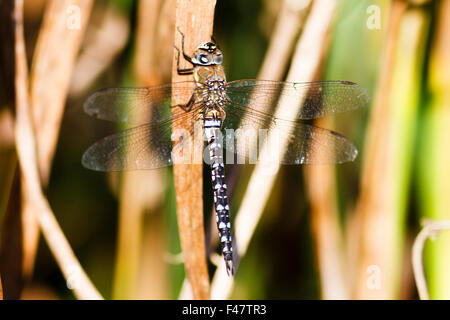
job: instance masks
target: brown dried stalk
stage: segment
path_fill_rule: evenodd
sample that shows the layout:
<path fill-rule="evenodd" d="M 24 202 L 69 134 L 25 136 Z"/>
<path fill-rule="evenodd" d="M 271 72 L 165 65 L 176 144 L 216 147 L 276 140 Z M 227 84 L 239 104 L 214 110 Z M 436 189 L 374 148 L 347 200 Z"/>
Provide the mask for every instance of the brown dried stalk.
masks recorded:
<path fill-rule="evenodd" d="M 93 0 L 52 0 L 48 2 L 35 50 L 30 77 L 30 101 L 33 113 L 33 122 L 36 129 L 38 163 L 43 184 L 47 184 L 53 156 L 58 138 L 62 116 L 73 69 L 89 18 Z"/>
<path fill-rule="evenodd" d="M 100 22 L 93 20 L 87 27 L 85 40 L 83 38 L 83 46 L 76 62 L 71 79 L 69 93 L 73 97 L 77 97 L 84 94 L 98 77 L 113 63 L 118 55 L 128 43 L 130 32 L 130 27 L 129 16 L 116 7 L 111 0 L 105 6 Z"/>
<path fill-rule="evenodd" d="M 174 164 L 174 175 L 178 221 L 181 243 L 185 259 L 185 266 L 188 279 L 193 292 L 194 299 L 209 299 L 209 281 L 206 263 L 203 218 L 202 181 L 203 174 L 202 169 L 202 163 L 198 164 Z M 176 27 L 185 34 L 185 51 L 192 54 L 198 44 L 210 40 L 213 30 L 213 22 L 216 0 L 178 0 L 176 11 Z M 172 76 L 173 82 L 186 81 L 186 76 L 179 76 L 176 70 L 177 52 L 174 49 L 173 71 Z M 181 99 L 175 95 L 172 100 L 172 105 L 186 104 L 192 91 L 188 89 Z M 203 151 L 203 136 L 195 137 L 194 138 L 199 149 L 194 150 L 195 157 L 202 159 Z M 175 44 L 181 48 L 181 34 L 175 29 Z M 189 130 L 190 123 L 183 123 L 180 127 Z M 184 111 L 174 108 L 173 115 Z M 186 65 L 186 61 L 181 61 L 181 67 Z M 177 124 L 173 129 L 181 129 Z"/>
<path fill-rule="evenodd" d="M 162 216 L 163 212 L 156 211 L 166 187 L 165 170 L 147 170 L 145 171 L 131 171 L 122 173 L 120 190 L 119 225 L 119 230 L 115 270 L 113 295 L 114 299 L 167 299 L 167 269 L 162 257 L 166 248 L 164 244 L 164 226 Z M 138 2 L 137 15 L 136 45 L 133 66 L 136 86 L 148 86 L 162 84 L 159 66 L 162 62 L 155 59 L 157 52 L 161 50 L 163 45 L 155 40 L 158 29 L 165 24 L 158 24 L 162 2 L 158 0 L 150 1 L 142 0 Z M 173 41 L 164 45 L 171 53 L 173 48 Z M 168 64 L 173 60 L 169 54 L 166 59 Z M 147 211 L 146 219 L 142 219 L 145 211 Z M 173 3 L 173 17 L 175 13 L 175 7 Z M 151 223 L 144 222 L 150 219 Z"/>
<path fill-rule="evenodd" d="M 156 40 L 158 23 L 158 19 L 160 14 L 160 8 L 162 5 L 162 0 L 146 1 L 139 0 L 137 10 L 136 51 L 133 64 L 134 73 L 141 85 L 151 85 L 160 84 L 161 82 L 159 75 L 157 72 L 155 55 L 157 54 L 157 50 L 154 49 L 160 46 L 155 46 Z"/>
<path fill-rule="evenodd" d="M 68 282 L 72 287 L 76 296 L 82 299 L 103 299 L 88 278 L 76 258 L 61 230 L 44 196 L 41 188 L 38 168 L 37 164 L 36 143 L 33 131 L 28 94 L 28 75 L 23 32 L 23 0 L 16 0 L 14 9 L 15 31 L 15 55 L 16 77 L 15 81 L 16 99 L 16 121 L 15 125 L 16 147 L 23 179 L 24 189 L 27 194 L 29 202 L 38 218 L 40 226 L 50 248 L 55 256 L 56 260 Z"/>
<path fill-rule="evenodd" d="M 345 280 L 343 239 L 339 222 L 339 215 L 337 205 L 335 167 L 334 165 L 312 165 L 304 167 L 305 180 L 305 184 L 307 188 L 307 194 L 311 207 L 310 213 L 311 217 L 311 226 L 315 249 L 315 253 L 320 280 L 320 293 L 322 299 L 349 299 L 349 287 Z M 331 129 L 333 125 L 332 119 L 319 119 L 314 122 L 317 126 Z"/>
<path fill-rule="evenodd" d="M 313 5 L 302 35 L 297 44 L 291 66 L 287 77 L 287 81 L 305 82 L 312 81 L 320 65 L 324 45 L 334 12 L 336 1 L 316 0 Z M 274 174 L 268 175 L 263 165 L 257 164 L 254 170 L 235 221 L 235 231 L 238 253 L 241 258 L 245 253 L 249 243 L 272 189 L 279 166 L 278 164 Z M 225 276 L 226 272 L 224 266 L 219 265 L 214 277 L 212 285 L 212 299 L 226 299 L 230 295 L 233 283 Z M 301 107 L 302 103 L 299 99 L 293 99 L 288 95 L 283 95 L 278 104 L 275 116 L 286 119 L 293 119 L 298 112 L 294 106 Z M 270 151 L 264 147 L 260 152 L 260 156 L 264 159 L 270 158 L 266 153 L 272 152 L 282 155 L 288 141 L 278 141 L 270 145 L 277 147 Z M 272 139 L 269 134 L 268 139 Z"/>
<path fill-rule="evenodd" d="M 359 221 L 354 230 L 350 230 L 349 234 L 357 234 L 358 262 L 355 279 L 354 298 L 361 299 L 391 299 L 396 297 L 398 288 L 401 258 L 401 228 L 397 225 L 402 222 L 402 199 L 406 173 L 400 177 L 399 173 L 406 166 L 411 156 L 405 149 L 409 150 L 408 141 L 402 140 L 402 136 L 411 137 L 411 131 L 408 126 L 415 121 L 412 116 L 406 118 L 403 113 L 415 106 L 415 102 L 392 103 L 395 96 L 414 96 L 407 93 L 418 90 L 418 85 L 409 84 L 421 71 L 414 71 L 419 68 L 425 35 L 423 35 L 427 19 L 417 11 L 407 11 L 408 3 L 404 1 L 394 1 L 391 8 L 377 87 L 372 106 L 365 146 L 361 180 L 361 189 L 356 209 Z M 368 273 L 373 265 L 382 272 L 382 285 L 376 289 L 368 285 Z M 400 84 L 405 84 L 409 87 L 395 90 Z M 395 121 L 401 118 L 403 122 Z M 404 157 L 403 162 L 398 161 Z"/>
<path fill-rule="evenodd" d="M 344 252 L 342 247 L 343 241 L 339 220 L 339 215 L 337 205 L 336 192 L 335 165 L 324 165 L 316 166 L 312 165 L 305 168 L 305 181 L 308 191 L 308 196 L 311 206 L 311 211 L 310 209 L 312 230 L 315 243 L 315 251 L 320 279 L 321 295 L 322 299 L 349 299 L 349 288 L 344 276 L 343 256 Z M 321 120 L 315 123 L 322 127 L 332 128 L 331 121 Z"/>
<path fill-rule="evenodd" d="M 167 170 L 152 170 L 148 172 L 151 177 L 141 177 L 147 180 L 147 187 L 150 191 L 144 204 L 149 212 L 143 226 L 142 251 L 136 291 L 136 299 L 167 299 L 169 295 L 169 282 L 167 261 L 161 258 L 167 256 L 167 230 L 164 216 L 167 212 L 160 205 L 163 194 L 167 192 Z M 170 81 L 172 69 L 173 31 L 175 27 L 175 20 L 176 0 L 159 1 L 160 5 L 155 23 L 151 23 L 147 21 L 153 6 L 152 1 L 141 0 L 138 7 L 139 13 L 138 20 L 142 21 L 141 29 L 136 36 L 136 57 L 135 72 L 139 70 L 139 74 L 136 79 L 140 85 L 154 85 L 166 83 Z M 138 59 L 148 65 L 148 71 L 138 65 Z"/>
<path fill-rule="evenodd" d="M 312 0 L 284 0 L 281 6 L 267 52 L 257 78 L 267 80 L 280 80 L 284 72 L 289 61 L 289 56 L 294 46 L 295 40 L 303 21 L 303 17 L 307 8 L 308 8 Z"/>
<path fill-rule="evenodd" d="M 412 250 L 412 262 L 417 289 L 421 300 L 429 300 L 430 298 L 424 272 L 423 263 L 423 251 L 425 243 L 428 238 L 434 237 L 441 231 L 450 229 L 450 220 L 433 221 L 427 219 L 423 228 L 419 233 L 416 238 Z"/>
<path fill-rule="evenodd" d="M 374 173 L 374 167 L 378 162 L 376 158 L 377 153 L 374 146 L 379 144 L 379 148 L 384 148 L 385 134 L 386 130 L 383 130 L 385 114 L 387 113 L 388 101 L 388 97 L 390 93 L 391 79 L 394 61 L 395 51 L 401 19 L 406 9 L 406 2 L 399 1 L 395 1 L 390 11 L 389 24 L 386 31 L 386 37 L 380 65 L 382 66 L 379 73 L 377 90 L 372 105 L 371 116 L 369 120 L 364 153 L 364 159 L 361 177 L 362 184 L 357 206 L 355 211 L 363 213 L 360 215 L 356 215 L 355 220 L 350 226 L 349 231 L 354 240 L 348 243 L 354 247 L 349 249 L 358 253 L 360 243 L 362 219 L 364 219 L 363 215 L 367 208 L 361 206 L 363 203 L 367 207 L 370 188 L 366 187 L 368 179 L 372 176 L 375 178 L 379 175 Z M 375 196 L 371 196 L 374 202 L 378 202 L 379 198 Z M 364 278 L 355 281 L 366 283 Z M 379 150 L 378 155 L 382 155 L 385 151 Z M 367 223 L 369 229 L 372 225 Z M 383 168 L 378 169 L 383 171 Z"/>
<path fill-rule="evenodd" d="M 92 0 L 51 0 L 47 5 L 42 26 L 39 35 L 34 55 L 30 78 L 30 103 L 36 136 L 38 164 L 41 182 L 44 187 L 48 184 L 50 169 L 58 138 L 61 121 L 73 68 L 89 17 L 92 5 Z M 35 214 L 29 210 L 33 207 L 28 204 L 27 192 L 23 192 L 23 199 L 24 207 L 22 214 L 24 256 L 23 260 L 24 276 L 27 278 L 31 276 L 38 242 L 38 226 Z"/>

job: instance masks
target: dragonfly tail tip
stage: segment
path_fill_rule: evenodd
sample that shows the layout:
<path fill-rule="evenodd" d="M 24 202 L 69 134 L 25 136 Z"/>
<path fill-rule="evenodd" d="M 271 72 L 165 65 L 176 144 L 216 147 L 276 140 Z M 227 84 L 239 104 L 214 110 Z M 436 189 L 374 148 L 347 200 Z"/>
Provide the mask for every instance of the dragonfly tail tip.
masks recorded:
<path fill-rule="evenodd" d="M 234 276 L 235 270 L 234 265 L 232 260 L 225 260 L 226 269 L 228 276 Z"/>

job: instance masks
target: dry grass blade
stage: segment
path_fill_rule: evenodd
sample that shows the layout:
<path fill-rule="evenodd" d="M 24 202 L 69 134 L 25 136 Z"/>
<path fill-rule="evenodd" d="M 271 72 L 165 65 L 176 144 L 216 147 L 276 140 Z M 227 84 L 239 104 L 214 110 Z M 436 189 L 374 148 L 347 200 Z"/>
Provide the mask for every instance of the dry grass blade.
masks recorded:
<path fill-rule="evenodd" d="M 311 206 L 311 211 L 310 209 L 312 230 L 315 243 L 315 251 L 320 279 L 321 297 L 324 299 L 349 299 L 349 288 L 345 280 L 344 263 L 343 254 L 344 256 L 343 240 L 339 220 L 339 214 L 337 206 L 336 191 L 335 166 L 331 165 L 316 166 L 312 165 L 305 168 L 305 181 L 308 191 L 308 196 Z M 315 123 L 321 127 L 332 128 L 331 121 L 325 121 L 329 119 L 322 119 Z"/>
<path fill-rule="evenodd" d="M 156 38 L 157 34 L 158 20 L 160 13 L 160 7 L 163 5 L 161 0 L 149 1 L 138 1 L 137 14 L 136 43 L 136 52 L 133 64 L 134 73 L 141 84 L 146 85 L 161 84 L 160 76 L 157 71 L 155 55 L 157 54 L 155 43 L 158 43 Z"/>
<path fill-rule="evenodd" d="M 15 55 L 16 77 L 15 83 L 16 95 L 16 120 L 15 127 L 16 147 L 23 179 L 24 187 L 33 210 L 38 217 L 39 223 L 45 238 L 59 265 L 64 275 L 73 289 L 77 297 L 84 299 L 101 299 L 100 295 L 87 277 L 64 236 L 44 196 L 41 188 L 38 168 L 37 164 L 36 143 L 33 131 L 28 94 L 28 75 L 23 32 L 23 0 L 16 0 L 14 9 L 15 31 Z"/>
<path fill-rule="evenodd" d="M 49 172 L 56 145 L 65 103 L 74 65 L 89 18 L 93 0 L 50 0 L 47 5 L 43 22 L 37 42 L 30 74 L 30 101 L 32 108 L 34 125 L 36 129 L 38 163 L 43 184 L 46 185 L 49 177 Z"/>
<path fill-rule="evenodd" d="M 126 14 L 116 8 L 114 2 L 108 1 L 100 22 L 95 21 L 95 19 L 91 19 L 92 21 L 87 27 L 85 32 L 86 36 L 83 40 L 83 46 L 81 49 L 74 68 L 70 84 L 70 90 L 69 94 L 73 97 L 84 95 L 85 93 L 93 83 L 114 61 L 127 44 L 129 39 L 130 31 L 130 23 Z M 89 16 L 84 13 L 81 16 Z"/>
<path fill-rule="evenodd" d="M 326 38 L 333 18 L 336 2 L 334 1 L 319 0 L 314 2 L 303 32 L 296 46 L 292 64 L 287 77 L 287 81 L 305 82 L 312 81 L 320 65 L 321 59 Z M 277 170 L 272 174 L 268 175 L 265 166 L 257 164 L 254 170 L 235 221 L 235 235 L 238 254 L 241 258 L 245 253 L 256 226 L 268 199 L 275 180 Z M 212 283 L 212 298 L 217 299 L 225 299 L 231 294 L 232 282 L 224 276 L 226 274 L 224 266 L 219 266 Z M 288 95 L 283 95 L 278 104 L 275 116 L 286 119 L 292 119 L 299 112 L 294 106 L 302 106 L 301 101 L 297 98 L 293 99 Z M 282 154 L 286 147 L 288 141 L 269 141 L 274 138 L 268 135 L 269 145 L 277 147 L 270 149 L 264 148 L 259 152 L 262 159 L 270 159 L 268 153 Z"/>
<path fill-rule="evenodd" d="M 46 187 L 50 174 L 50 169 L 58 138 L 61 120 L 68 91 L 73 68 L 89 17 L 92 5 L 92 0 L 52 0 L 47 4 L 34 55 L 30 78 L 30 103 L 36 136 L 38 164 L 42 186 Z M 24 192 L 23 196 L 24 208 L 22 212 L 22 221 L 24 232 L 24 257 L 23 261 L 24 275 L 27 279 L 31 276 L 38 242 L 38 224 L 29 204 L 28 193 Z"/>
<path fill-rule="evenodd" d="M 357 213 L 360 217 L 360 226 L 358 268 L 356 275 L 355 299 L 394 299 L 398 297 L 401 280 L 401 269 L 404 241 L 404 222 L 407 209 L 407 198 L 411 173 L 417 112 L 420 101 L 418 94 L 420 90 L 423 64 L 428 33 L 428 15 L 425 10 L 417 9 L 406 10 L 407 4 L 402 1 L 394 1 L 392 7 L 383 64 L 369 124 L 362 175 L 361 190 L 357 206 Z"/>
<path fill-rule="evenodd" d="M 157 211 L 166 187 L 163 170 L 136 171 L 124 172 L 121 175 L 118 238 L 113 290 L 113 299 L 167 299 L 167 286 L 166 266 L 162 259 L 164 249 L 164 228 L 162 216 L 163 212 Z M 161 50 L 161 44 L 155 47 L 158 22 L 162 1 L 150 1 L 140 0 L 137 6 L 137 23 L 135 53 L 133 64 L 133 72 L 135 76 L 135 85 L 142 86 L 161 85 L 159 70 L 154 58 L 157 50 Z M 172 52 L 172 43 L 166 46 Z M 170 63 L 171 55 L 165 59 Z M 145 223 L 149 218 L 152 223 Z M 175 6 L 173 6 L 173 15 L 175 12 Z M 114 33 L 109 35 L 114 38 Z"/>
<path fill-rule="evenodd" d="M 14 52 L 14 22 L 13 17 L 14 1 L 0 1 L 0 36 L 3 40 L 0 55 L 1 92 L 2 102 L 0 114 L 0 162 L 0 236 L 0 270 L 2 278 L 5 299 L 19 299 L 23 285 L 22 251 L 23 245 L 20 209 L 21 205 L 20 188 L 20 178 L 15 148 L 14 125 L 14 118 L 13 114 L 15 99 L 14 87 L 15 81 Z"/>
<path fill-rule="evenodd" d="M 412 261 L 415 279 L 420 299 L 423 300 L 429 300 L 430 298 L 425 277 L 423 265 L 423 251 L 425 244 L 426 240 L 431 237 L 435 237 L 437 233 L 443 230 L 450 230 L 450 220 L 444 221 L 434 221 L 428 220 L 423 228 L 417 236 L 414 242 L 412 250 Z"/>
<path fill-rule="evenodd" d="M 379 144 L 379 148 L 384 148 L 384 142 L 387 138 L 384 136 L 386 131 L 383 128 L 388 105 L 388 97 L 390 92 L 392 72 L 394 61 L 395 52 L 401 18 L 406 10 L 406 2 L 395 1 L 390 9 L 389 24 L 386 31 L 386 36 L 381 63 L 381 67 L 379 73 L 377 91 L 374 97 L 368 127 L 366 139 L 365 143 L 364 158 L 361 181 L 362 181 L 361 190 L 356 208 L 356 212 L 361 212 L 361 216 L 356 216 L 355 222 L 350 229 L 349 233 L 353 233 L 358 241 L 354 241 L 355 246 L 359 246 L 359 240 L 362 235 L 361 224 L 364 219 L 363 215 L 367 212 L 368 198 L 370 192 L 376 190 L 376 188 L 371 189 L 367 181 L 372 176 L 376 178 L 379 174 L 374 174 L 374 165 L 379 162 L 376 157 L 381 155 L 385 152 L 379 149 L 377 154 L 375 146 Z M 374 196 L 370 196 L 374 202 L 378 202 L 378 197 Z M 360 280 L 356 279 L 357 281 L 365 283 L 365 278 L 361 278 Z M 373 224 L 366 222 L 368 228 L 373 227 Z M 360 277 L 367 277 L 364 269 L 364 276 Z M 354 251 L 359 252 L 359 247 Z"/>
<path fill-rule="evenodd" d="M 273 33 L 271 37 L 269 46 L 260 71 L 258 75 L 258 79 L 273 80 L 280 80 L 284 72 L 289 61 L 289 56 L 294 46 L 295 40 L 301 26 L 306 9 L 310 6 L 311 0 L 284 0 L 277 18 Z"/>
<path fill-rule="evenodd" d="M 203 188 L 202 184 L 203 168 L 202 163 L 196 165 L 191 157 L 191 164 L 174 164 L 174 175 L 178 221 L 181 243 L 185 259 L 185 267 L 188 279 L 195 299 L 209 299 L 209 280 L 206 263 L 206 256 L 203 217 L 203 202 L 202 198 Z M 206 0 L 178 0 L 176 11 L 176 26 L 185 34 L 185 49 L 190 55 L 199 43 L 210 40 L 213 30 L 214 12 L 216 1 Z M 194 138 L 198 147 L 194 152 L 195 159 L 202 159 L 203 151 L 203 135 Z M 173 82 L 186 81 L 186 76 L 179 76 L 176 70 L 177 52 L 174 49 L 173 71 L 172 75 Z M 172 105 L 186 104 L 187 100 L 174 96 L 172 100 Z M 175 29 L 175 44 L 181 48 L 181 34 Z M 172 129 L 189 129 L 190 124 L 184 123 L 180 128 L 176 126 Z M 185 61 L 181 61 L 181 67 L 185 67 Z M 190 92 L 186 92 L 185 97 L 189 97 Z M 181 110 L 174 110 L 174 112 L 184 112 Z"/>

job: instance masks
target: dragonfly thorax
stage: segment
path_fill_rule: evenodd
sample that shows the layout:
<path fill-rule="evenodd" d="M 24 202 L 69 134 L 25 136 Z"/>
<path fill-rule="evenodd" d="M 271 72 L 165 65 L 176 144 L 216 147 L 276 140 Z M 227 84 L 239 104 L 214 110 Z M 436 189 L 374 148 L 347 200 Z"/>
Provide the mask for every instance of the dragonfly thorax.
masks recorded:
<path fill-rule="evenodd" d="M 201 97 L 206 107 L 210 107 L 215 106 L 220 107 L 224 106 L 227 101 L 226 90 L 226 84 L 225 80 L 207 80 L 201 88 Z"/>

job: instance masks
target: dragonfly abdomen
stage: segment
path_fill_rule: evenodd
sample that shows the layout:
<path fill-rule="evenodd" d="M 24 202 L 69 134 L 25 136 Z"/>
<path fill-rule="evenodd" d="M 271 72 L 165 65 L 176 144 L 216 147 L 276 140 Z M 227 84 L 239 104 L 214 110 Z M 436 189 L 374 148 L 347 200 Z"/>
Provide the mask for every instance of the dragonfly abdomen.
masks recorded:
<path fill-rule="evenodd" d="M 204 119 L 204 129 L 208 144 L 211 172 L 212 184 L 214 196 L 214 202 L 217 226 L 223 254 L 228 274 L 233 274 L 234 272 L 233 263 L 231 227 L 229 212 L 229 206 L 227 194 L 227 186 L 225 182 L 225 174 L 221 139 L 219 139 L 220 135 L 221 119 L 214 113 L 209 115 L 207 114 Z"/>

